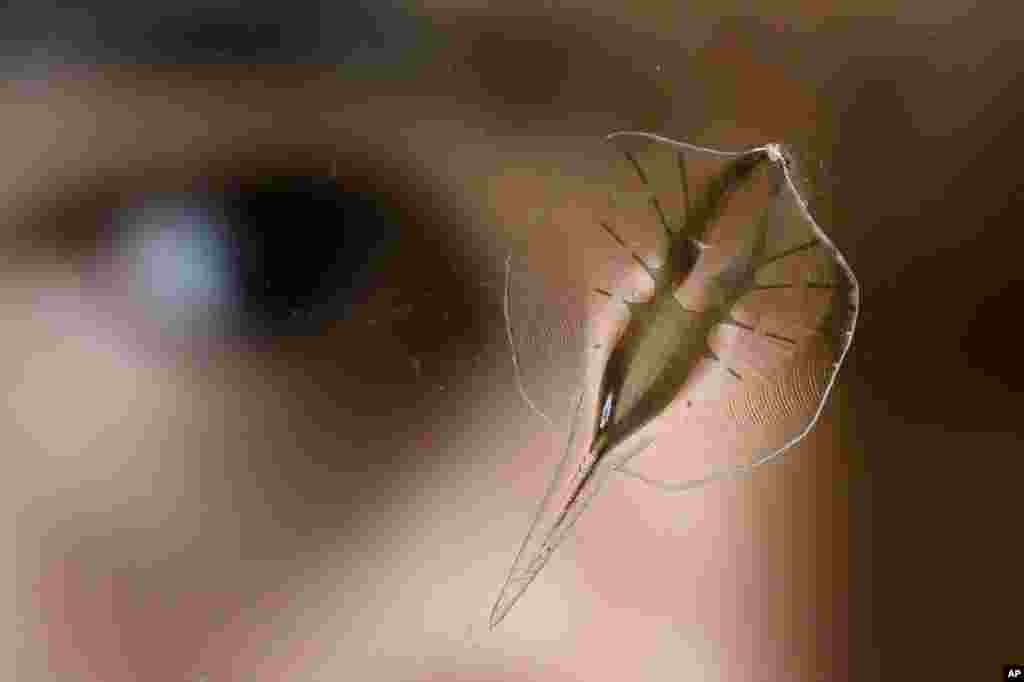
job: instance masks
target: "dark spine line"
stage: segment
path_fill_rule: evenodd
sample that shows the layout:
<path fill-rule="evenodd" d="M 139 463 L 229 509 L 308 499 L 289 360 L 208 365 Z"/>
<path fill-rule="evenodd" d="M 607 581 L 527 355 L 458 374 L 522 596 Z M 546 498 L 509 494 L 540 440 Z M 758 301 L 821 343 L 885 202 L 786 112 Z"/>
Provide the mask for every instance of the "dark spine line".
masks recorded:
<path fill-rule="evenodd" d="M 759 269 L 769 264 L 783 259 L 800 252 L 814 247 L 820 244 L 820 240 L 816 239 L 813 239 L 807 242 L 791 248 L 787 250 L 774 255 L 762 261 L 757 267 Z"/>
<path fill-rule="evenodd" d="M 684 201 L 684 220 L 690 216 L 690 197 L 688 181 L 688 177 L 685 160 L 684 156 L 682 152 L 677 152 L 677 163 L 679 168 L 680 176 L 681 189 Z"/>
<path fill-rule="evenodd" d="M 790 283 L 784 283 L 757 285 L 751 287 L 751 290 L 759 290 L 786 289 L 804 287 L 810 289 L 831 289 L 835 287 L 832 283 L 818 282 L 806 282 L 802 284 Z"/>
<path fill-rule="evenodd" d="M 632 250 L 620 236 L 604 221 L 598 221 L 599 225 L 624 249 L 629 251 L 634 260 L 644 269 L 654 283 L 658 282 L 653 268 L 650 266 Z"/>
<path fill-rule="evenodd" d="M 648 179 L 645 172 L 640 165 L 632 152 L 624 151 L 623 153 L 631 163 L 644 185 L 649 186 Z"/>
<path fill-rule="evenodd" d="M 769 338 L 794 345 L 796 345 L 796 340 L 778 334 L 772 333 L 764 333 L 765 337 Z"/>

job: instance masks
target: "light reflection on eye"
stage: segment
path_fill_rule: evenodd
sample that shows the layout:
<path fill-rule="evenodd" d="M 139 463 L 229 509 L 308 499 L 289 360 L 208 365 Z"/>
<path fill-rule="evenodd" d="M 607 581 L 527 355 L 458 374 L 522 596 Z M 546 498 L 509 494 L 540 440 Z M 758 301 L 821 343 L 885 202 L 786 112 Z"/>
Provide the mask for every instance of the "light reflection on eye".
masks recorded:
<path fill-rule="evenodd" d="M 158 322 L 195 333 L 207 330 L 224 321 L 241 294 L 233 255 L 238 246 L 232 242 L 224 217 L 187 196 L 160 201 L 151 200 L 136 210 L 119 209 L 115 213 L 115 241 L 108 245 L 110 276 L 119 280 L 132 302 Z"/>

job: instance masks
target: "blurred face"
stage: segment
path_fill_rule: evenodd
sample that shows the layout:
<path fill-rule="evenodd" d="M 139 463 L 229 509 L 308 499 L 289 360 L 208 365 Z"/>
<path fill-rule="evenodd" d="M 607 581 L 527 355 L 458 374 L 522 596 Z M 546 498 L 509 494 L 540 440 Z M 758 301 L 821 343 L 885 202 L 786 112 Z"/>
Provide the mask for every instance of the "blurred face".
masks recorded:
<path fill-rule="evenodd" d="M 12 504 L 21 676 L 104 680 L 444 679 L 755 679 L 840 679 L 844 633 L 842 513 L 825 488 L 833 470 L 830 414 L 788 459 L 748 480 L 669 498 L 637 481 L 612 481 L 528 593 L 496 631 L 486 632 L 486 616 L 558 456 L 565 431 L 540 421 L 517 392 L 503 319 L 504 258 L 509 249 L 528 255 L 523 284 L 552 297 L 629 276 L 609 265 L 607 236 L 570 209 L 556 222 L 537 219 L 537 206 L 555 206 L 587 166 L 580 151 L 625 120 L 616 112 L 581 118 L 578 127 L 516 128 L 440 69 L 388 81 L 305 67 L 81 68 L 10 81 L 2 91 L 0 322 L 6 339 L 0 369 L 8 390 L 0 437 L 10 468 L 3 497 Z M 762 142 L 761 131 L 722 126 L 705 143 Z M 569 393 L 556 363 L 550 379 L 535 388 L 558 406 Z M 309 203 L 326 181 L 345 190 Z M 274 238 L 260 242 L 240 224 L 257 224 Z M 683 454 L 687 442 L 662 444 Z"/>

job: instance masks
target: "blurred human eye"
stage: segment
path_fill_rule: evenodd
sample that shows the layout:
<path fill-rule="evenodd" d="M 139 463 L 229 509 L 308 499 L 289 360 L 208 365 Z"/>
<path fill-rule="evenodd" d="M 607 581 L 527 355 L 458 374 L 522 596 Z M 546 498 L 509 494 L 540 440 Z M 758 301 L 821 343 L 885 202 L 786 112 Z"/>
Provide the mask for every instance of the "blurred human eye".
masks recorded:
<path fill-rule="evenodd" d="M 92 177 L 85 187 L 59 188 L 53 193 L 51 213 L 42 223 L 39 238 L 47 241 L 78 269 L 83 289 L 92 293 L 111 318 L 156 335 L 186 338 L 256 338 L 314 333 L 332 321 L 344 317 L 368 277 L 380 269 L 389 249 L 393 252 L 405 226 L 417 220 L 416 210 L 402 206 L 400 197 L 388 195 L 368 177 L 338 176 L 339 161 L 324 162 L 319 169 L 311 158 L 305 168 L 301 162 L 275 167 L 263 160 L 238 161 L 232 167 L 185 170 L 186 178 L 151 178 L 141 171 L 142 182 L 127 183 L 124 177 Z"/>
<path fill-rule="evenodd" d="M 170 168 L 134 161 L 112 168 L 96 167 L 79 170 L 76 177 L 56 177 L 21 224 L 20 234 L 28 236 L 32 252 L 71 266 L 82 290 L 106 320 L 143 344 L 215 342 L 249 344 L 322 335 L 359 312 L 366 327 L 376 324 L 402 329 L 426 311 L 432 292 L 445 300 L 449 320 L 472 304 L 471 292 L 458 291 L 467 269 L 458 233 L 465 221 L 457 215 L 456 203 L 424 169 L 352 146 L 326 144 L 322 147 L 282 144 L 260 149 L 260 140 L 244 140 L 226 153 L 198 154 Z M 441 343 L 436 330 L 430 341 L 407 338 L 411 353 Z"/>

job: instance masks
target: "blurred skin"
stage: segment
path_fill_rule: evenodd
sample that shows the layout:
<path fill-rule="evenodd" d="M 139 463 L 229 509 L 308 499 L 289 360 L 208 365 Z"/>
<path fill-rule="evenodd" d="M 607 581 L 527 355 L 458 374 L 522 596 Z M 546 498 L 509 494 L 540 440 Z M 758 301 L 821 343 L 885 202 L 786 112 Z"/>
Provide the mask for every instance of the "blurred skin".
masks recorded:
<path fill-rule="evenodd" d="M 531 276 L 553 288 L 600 286 L 616 276 L 606 235 L 565 211 L 556 231 L 529 212 L 572 184 L 582 149 L 612 129 L 650 125 L 670 135 L 725 147 L 812 135 L 818 114 L 813 84 L 748 54 L 725 37 L 707 37 L 699 63 L 726 64 L 739 87 L 710 91 L 696 104 L 688 77 L 671 70 L 683 57 L 600 24 L 593 36 L 639 57 L 616 72 L 596 50 L 570 61 L 557 112 L 547 106 L 542 85 L 502 84 L 500 64 L 508 55 L 476 43 L 464 54 L 459 39 L 480 29 L 471 17 L 449 50 L 411 77 L 380 81 L 304 67 L 154 69 L 115 67 L 55 69 L 48 78 L 7 83 L 0 96 L 4 120 L 0 181 L 5 228 L 0 313 L 6 343 L 0 366 L 8 391 L 0 438 L 12 472 L 2 492 L 15 518 L 13 635 L 20 652 L 16 679 L 162 680 L 400 679 L 404 680 L 849 679 L 849 471 L 840 431 L 848 413 L 842 372 L 831 405 L 805 442 L 749 479 L 671 498 L 630 479 L 610 484 L 520 603 L 494 633 L 484 631 L 487 614 L 540 498 L 564 436 L 533 415 L 516 392 L 501 316 L 501 266 L 508 247 L 531 253 Z M 39 233 L 38 208 L 86 177 L 185 177 L 212 158 L 240 158 L 254 149 L 310 149 L 402 171 L 435 229 L 414 261 L 380 274 L 352 316 L 318 339 L 277 344 L 165 349 L 140 341 L 123 322 L 101 314 L 67 256 Z M 431 284 L 440 290 L 436 300 L 415 299 L 421 314 L 452 334 L 413 369 L 385 290 L 413 293 Z M 544 23 L 509 21 L 483 25 L 525 40 Z M 588 39 L 558 34 L 572 50 L 588 50 Z M 850 243 L 822 220 L 842 250 Z"/>
<path fill-rule="evenodd" d="M 647 678 L 753 679 L 769 670 L 807 678 L 842 678 L 845 629 L 843 510 L 825 494 L 835 475 L 830 416 L 782 466 L 772 466 L 751 480 L 670 499 L 633 481 L 611 485 L 530 592 L 496 633 L 484 635 L 484 618 L 551 471 L 562 437 L 529 413 L 513 387 L 496 286 L 473 309 L 486 333 L 465 348 L 457 372 L 403 385 L 418 401 L 378 395 L 342 371 L 324 378 L 312 361 L 269 349 L 232 348 L 155 352 L 92 311 L 90 293 L 73 271 L 15 232 L 8 234 L 3 309 L 7 338 L 3 375 L 10 378 L 5 445 L 17 473 L 4 493 L 17 512 L 18 613 L 26 620 L 22 680 L 46 670 L 66 679 L 180 680 L 202 672 L 210 679 L 306 679 L 355 675 L 365 679 L 624 679 L 640 668 Z M 3 169 L 10 226 L 63 181 L 111 166 L 198 163 L 217 144 L 331 144 L 332 130 L 355 129 L 390 152 L 416 158 L 472 217 L 436 229 L 469 231 L 482 250 L 465 269 L 482 284 L 499 282 L 500 243 L 511 230 L 526 230 L 522 206 L 544 199 L 518 179 L 534 174 L 533 157 L 557 167 L 550 140 L 475 133 L 473 112 L 437 99 L 381 95 L 346 99 L 336 78 L 318 76 L 301 89 L 246 79 L 227 88 L 217 74 L 196 85 L 175 73 L 155 87 L 152 74 L 96 69 L 8 87 L 4 104 L 10 132 Z M 587 225 L 567 225 L 564 234 L 540 229 L 514 237 L 553 255 L 537 264 L 551 276 L 608 252 L 601 233 Z M 359 323 L 334 331 L 314 351 L 364 355 L 364 361 L 408 368 L 408 359 Z M 346 400 L 369 401 L 382 416 L 397 404 L 412 403 L 388 420 L 348 414 Z"/>

